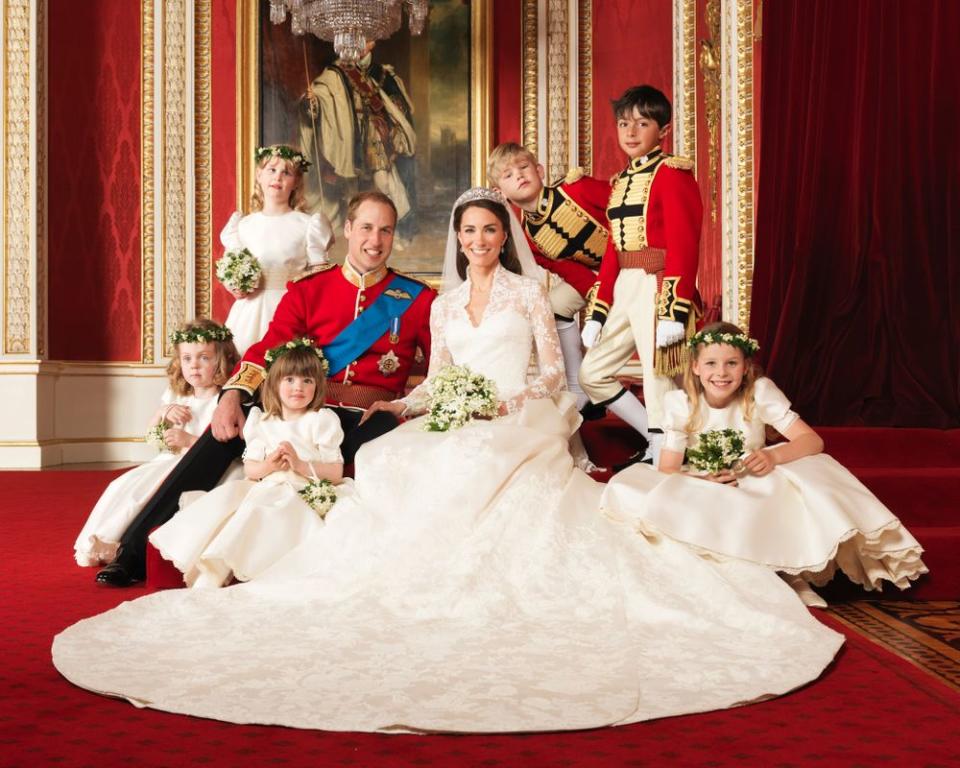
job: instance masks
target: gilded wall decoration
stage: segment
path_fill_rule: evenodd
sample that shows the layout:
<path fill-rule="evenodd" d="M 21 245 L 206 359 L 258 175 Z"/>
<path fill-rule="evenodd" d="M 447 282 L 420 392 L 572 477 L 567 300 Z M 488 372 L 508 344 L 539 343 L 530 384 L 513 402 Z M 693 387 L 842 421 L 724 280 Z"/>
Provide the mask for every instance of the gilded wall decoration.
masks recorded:
<path fill-rule="evenodd" d="M 547 41 L 546 64 L 547 91 L 546 96 L 547 132 L 546 174 L 548 179 L 555 179 L 564 175 L 570 166 L 568 126 L 570 118 L 569 87 L 570 83 L 568 14 L 569 8 L 567 0 L 549 0 L 547 15 Z"/>
<path fill-rule="evenodd" d="M 141 361 L 146 364 L 155 362 L 155 313 L 154 309 L 155 295 L 155 259 L 154 172 L 155 168 L 154 159 L 154 7 L 153 0 L 142 0 L 141 31 L 141 273 L 141 303 L 142 311 L 141 334 Z"/>
<path fill-rule="evenodd" d="M 578 69 L 578 141 L 577 164 L 581 166 L 586 174 L 592 174 L 593 160 L 593 130 L 592 119 L 593 97 L 593 29 L 592 0 L 579 0 Z"/>
<path fill-rule="evenodd" d="M 4 207 L 4 300 L 5 312 L 4 335 L 4 352 L 8 354 L 29 354 L 31 350 L 32 307 L 34 292 L 31 282 L 33 256 L 32 249 L 36 236 L 32 220 L 32 180 L 31 173 L 23 173 L 24 160 L 31 158 L 31 57 L 30 0 L 8 0 L 4 5 L 4 128 L 5 146 L 3 191 Z M 36 167 L 28 161 L 28 168 Z"/>
<path fill-rule="evenodd" d="M 699 59 L 703 78 L 705 117 L 708 135 L 708 165 L 706 177 L 706 185 L 709 196 L 709 208 L 711 220 L 716 223 L 718 215 L 718 193 L 720 157 L 719 134 L 721 115 L 721 25 L 720 0 L 707 0 L 704 9 L 704 22 L 708 36 L 699 42 Z"/>
<path fill-rule="evenodd" d="M 170 331 L 182 322 L 187 304 L 187 254 L 186 241 L 187 202 L 186 99 L 186 57 L 185 0 L 167 0 L 164 5 L 163 30 L 163 150 L 163 284 L 164 310 L 162 336 L 164 355 L 171 355 L 172 349 L 167 338 Z"/>
<path fill-rule="evenodd" d="M 696 69 L 696 0 L 674 0 L 673 13 L 674 46 L 673 109 L 673 147 L 676 154 L 688 157 L 696 163 L 697 128 Z"/>
<path fill-rule="evenodd" d="M 194 209 L 194 251 L 195 317 L 210 317 L 212 313 L 211 284 L 212 277 L 211 260 L 213 243 L 211 205 L 212 144 L 211 129 L 211 0 L 195 0 L 194 13 L 194 181 L 195 200 Z"/>
<path fill-rule="evenodd" d="M 539 157 L 538 116 L 538 47 L 537 43 L 538 31 L 538 0 L 523 0 L 522 17 L 522 126 L 521 141 L 535 156 Z"/>

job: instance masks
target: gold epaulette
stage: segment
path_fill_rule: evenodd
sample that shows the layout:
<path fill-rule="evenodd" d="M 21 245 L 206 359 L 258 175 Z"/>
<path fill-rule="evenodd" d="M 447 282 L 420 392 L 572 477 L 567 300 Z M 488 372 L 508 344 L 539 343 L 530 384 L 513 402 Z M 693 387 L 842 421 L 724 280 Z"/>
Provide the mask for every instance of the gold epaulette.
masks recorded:
<path fill-rule="evenodd" d="M 562 182 L 569 184 L 573 183 L 581 179 L 585 175 L 582 167 L 577 167 L 569 170 L 565 176 Z"/>
<path fill-rule="evenodd" d="M 683 170 L 693 170 L 695 164 L 693 160 L 684 156 L 673 155 L 665 157 L 664 164 L 672 168 Z"/>
<path fill-rule="evenodd" d="M 306 272 L 290 281 L 295 283 L 314 276 L 315 275 L 332 269 L 338 266 L 336 263 L 328 262 L 321 264 L 311 265 Z"/>
<path fill-rule="evenodd" d="M 436 286 L 432 285 L 431 284 L 428 279 L 422 278 L 391 267 L 391 271 L 395 274 L 419 283 L 430 289 L 436 290 Z"/>

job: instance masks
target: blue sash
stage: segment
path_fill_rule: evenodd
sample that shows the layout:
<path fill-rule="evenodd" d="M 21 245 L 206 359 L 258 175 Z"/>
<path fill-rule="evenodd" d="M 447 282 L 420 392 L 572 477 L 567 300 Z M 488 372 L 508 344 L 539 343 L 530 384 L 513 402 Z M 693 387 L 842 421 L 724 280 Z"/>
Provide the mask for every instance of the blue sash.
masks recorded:
<path fill-rule="evenodd" d="M 329 363 L 329 376 L 335 375 L 369 349 L 386 332 L 393 326 L 399 331 L 399 320 L 426 286 L 418 282 L 400 275 L 396 275 L 383 292 L 328 344 L 323 347 L 323 351 Z"/>

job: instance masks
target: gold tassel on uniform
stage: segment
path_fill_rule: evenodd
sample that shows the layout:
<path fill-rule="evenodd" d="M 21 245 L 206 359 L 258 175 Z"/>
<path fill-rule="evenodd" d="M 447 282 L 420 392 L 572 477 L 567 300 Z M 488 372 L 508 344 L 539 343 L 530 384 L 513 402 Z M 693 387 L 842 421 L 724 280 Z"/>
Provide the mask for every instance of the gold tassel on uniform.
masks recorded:
<path fill-rule="evenodd" d="M 665 347 L 655 349 L 654 369 L 657 375 L 672 378 L 683 373 L 690 358 L 691 351 L 688 345 L 688 340 L 696 331 L 697 318 L 699 313 L 694 310 L 688 314 L 685 331 L 683 339 Z"/>

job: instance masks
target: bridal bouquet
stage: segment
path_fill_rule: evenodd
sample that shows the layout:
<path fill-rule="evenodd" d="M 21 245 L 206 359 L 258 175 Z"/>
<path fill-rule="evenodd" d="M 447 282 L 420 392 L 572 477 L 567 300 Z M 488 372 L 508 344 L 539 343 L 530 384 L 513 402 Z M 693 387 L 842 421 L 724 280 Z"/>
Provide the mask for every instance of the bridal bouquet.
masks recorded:
<path fill-rule="evenodd" d="M 155 447 L 160 451 L 170 451 L 164 440 L 164 432 L 172 427 L 171 423 L 163 419 L 160 423 L 148 429 L 144 439 L 146 443 Z"/>
<path fill-rule="evenodd" d="M 305 487 L 298 491 L 299 496 L 323 519 L 336 501 L 337 497 L 336 489 L 333 483 L 328 480 L 315 478 L 310 480 Z"/>
<path fill-rule="evenodd" d="M 461 427 L 474 417 L 488 418 L 496 416 L 498 409 L 498 396 L 496 384 L 481 374 L 475 373 L 465 366 L 449 365 L 444 368 L 429 381 L 430 403 L 429 413 L 423 428 L 427 431 L 446 431 Z"/>
<path fill-rule="evenodd" d="M 259 262 L 248 249 L 244 248 L 239 251 L 229 251 L 217 262 L 216 275 L 222 284 L 231 290 L 242 293 L 249 293 L 257 287 L 261 278 L 261 268 Z"/>
<path fill-rule="evenodd" d="M 738 430 L 728 428 L 720 430 L 711 430 L 701 433 L 696 448 L 688 449 L 686 453 L 688 462 L 697 470 L 710 473 L 715 473 L 732 468 L 737 461 L 742 457 L 744 450 L 744 434 Z"/>

